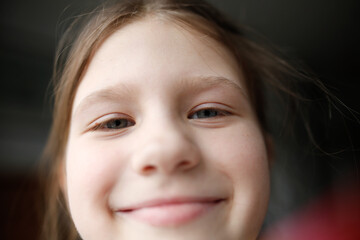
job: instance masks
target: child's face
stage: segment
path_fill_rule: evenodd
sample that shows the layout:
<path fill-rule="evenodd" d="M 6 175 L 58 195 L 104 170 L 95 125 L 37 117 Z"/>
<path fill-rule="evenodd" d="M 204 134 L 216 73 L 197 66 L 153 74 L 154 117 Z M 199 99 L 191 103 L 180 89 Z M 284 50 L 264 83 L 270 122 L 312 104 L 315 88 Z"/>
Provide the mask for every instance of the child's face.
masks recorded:
<path fill-rule="evenodd" d="M 225 240 L 252 239 L 256 237 L 266 211 L 269 192 L 269 178 L 267 152 L 262 133 L 248 99 L 242 74 L 231 55 L 213 41 L 205 37 L 187 31 L 174 24 L 155 19 L 145 19 L 126 26 L 109 37 L 95 54 L 77 91 L 74 103 L 66 159 L 66 192 L 72 217 L 79 232 L 85 240 L 95 239 L 158 240 L 165 239 L 198 240 L 221 239 Z"/>

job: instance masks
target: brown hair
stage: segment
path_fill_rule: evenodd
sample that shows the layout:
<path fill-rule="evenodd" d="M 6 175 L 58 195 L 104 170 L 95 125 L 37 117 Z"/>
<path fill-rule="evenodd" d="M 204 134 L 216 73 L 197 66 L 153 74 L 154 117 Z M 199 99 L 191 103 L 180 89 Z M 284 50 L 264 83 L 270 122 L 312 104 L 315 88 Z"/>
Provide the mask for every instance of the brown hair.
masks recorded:
<path fill-rule="evenodd" d="M 215 9 L 204 1 L 196 0 L 129 0 L 102 5 L 93 11 L 75 19 L 63 35 L 57 50 L 53 74 L 54 92 L 54 100 L 53 123 L 44 154 L 44 169 L 42 177 L 47 180 L 46 193 L 46 207 L 44 215 L 43 239 L 75 239 L 79 237 L 71 220 L 61 188 L 59 178 L 64 158 L 69 130 L 73 100 L 82 77 L 93 55 L 107 37 L 125 25 L 149 15 L 160 15 L 188 29 L 192 29 L 213 39 L 231 52 L 244 72 L 249 95 L 259 121 L 264 131 L 268 130 L 266 118 L 266 110 L 264 98 L 264 89 L 270 87 L 285 92 L 289 96 L 301 98 L 294 90 L 297 80 L 301 79 L 305 81 L 309 79 L 283 60 L 250 39 L 245 32 L 245 28 L 234 25 Z M 321 83 L 315 82 L 321 87 Z"/>

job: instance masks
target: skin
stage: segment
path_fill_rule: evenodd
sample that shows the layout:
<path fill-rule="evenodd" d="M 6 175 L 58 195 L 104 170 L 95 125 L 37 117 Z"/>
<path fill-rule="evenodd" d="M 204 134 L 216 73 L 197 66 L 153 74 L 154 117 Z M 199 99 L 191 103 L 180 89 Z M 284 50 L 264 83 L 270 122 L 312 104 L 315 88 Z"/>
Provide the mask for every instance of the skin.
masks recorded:
<path fill-rule="evenodd" d="M 124 239 L 128 240 L 143 239 L 190 239 L 198 240 L 221 239 L 225 240 L 256 239 L 266 211 L 269 193 L 269 178 L 268 155 L 264 137 L 246 93 L 245 80 L 232 55 L 212 40 L 165 20 L 154 17 L 148 17 L 125 26 L 109 37 L 97 51 L 92 59 L 77 91 L 74 102 L 65 162 L 65 189 L 72 218 L 82 238 L 86 240 L 97 239 Z M 179 221 L 175 216 L 183 217 L 184 212 L 193 212 L 194 207 L 191 203 L 171 205 L 169 209 L 162 208 L 144 221 L 119 210 L 156 199 L 172 201 L 200 197 L 222 199 L 206 208 L 200 203 L 201 214 Z"/>

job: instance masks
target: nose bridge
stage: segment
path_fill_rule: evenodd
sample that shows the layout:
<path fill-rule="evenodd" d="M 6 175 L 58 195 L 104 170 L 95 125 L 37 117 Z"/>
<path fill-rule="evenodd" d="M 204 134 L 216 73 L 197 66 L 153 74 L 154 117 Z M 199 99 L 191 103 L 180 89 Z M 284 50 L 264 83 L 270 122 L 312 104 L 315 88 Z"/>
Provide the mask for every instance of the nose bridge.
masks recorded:
<path fill-rule="evenodd" d="M 133 168 L 138 174 L 147 175 L 159 173 L 164 174 L 170 174 L 175 172 L 188 170 L 196 166 L 200 159 L 200 155 L 198 149 L 189 132 L 182 122 L 176 117 L 158 113 L 160 114 L 151 115 L 156 116 L 145 120 L 139 130 L 140 134 L 143 138 L 138 140 L 141 142 L 133 156 L 132 163 Z"/>

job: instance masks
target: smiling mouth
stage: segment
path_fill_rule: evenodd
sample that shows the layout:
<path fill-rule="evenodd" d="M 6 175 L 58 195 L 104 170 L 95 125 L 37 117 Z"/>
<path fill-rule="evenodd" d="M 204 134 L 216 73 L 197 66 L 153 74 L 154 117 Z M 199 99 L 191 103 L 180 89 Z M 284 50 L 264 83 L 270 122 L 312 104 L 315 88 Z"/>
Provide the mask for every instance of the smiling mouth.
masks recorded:
<path fill-rule="evenodd" d="M 210 211 L 221 204 L 226 199 L 212 198 L 189 198 L 185 199 L 176 198 L 172 199 L 165 199 L 154 200 L 137 205 L 132 207 L 121 208 L 115 212 L 126 218 L 128 218 L 148 224 L 155 226 L 162 227 L 180 226 L 181 225 L 189 222 L 196 219 Z"/>

